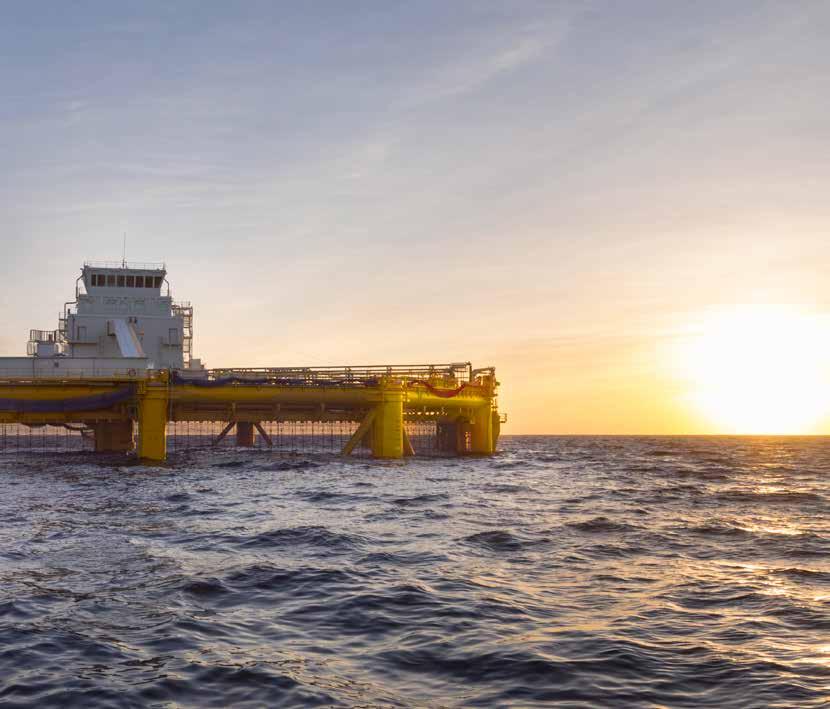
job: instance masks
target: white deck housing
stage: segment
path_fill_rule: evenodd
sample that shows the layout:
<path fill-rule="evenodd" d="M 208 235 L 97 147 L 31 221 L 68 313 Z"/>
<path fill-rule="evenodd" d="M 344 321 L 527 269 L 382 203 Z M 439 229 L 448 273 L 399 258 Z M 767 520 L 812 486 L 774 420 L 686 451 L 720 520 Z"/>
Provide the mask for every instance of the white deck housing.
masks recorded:
<path fill-rule="evenodd" d="M 176 304 L 171 297 L 164 264 L 84 263 L 76 285 L 75 300 L 66 304 L 57 331 L 31 330 L 27 358 L 15 357 L 0 358 L 0 376 L 68 377 L 77 376 L 137 376 L 149 369 L 175 369 L 200 368 L 199 360 L 191 360 L 192 332 L 192 308 L 189 303 Z"/>
<path fill-rule="evenodd" d="M 57 356 L 55 357 L 0 357 L 0 379 L 7 378 L 23 379 L 34 378 L 58 378 L 62 379 L 85 378 L 122 378 L 141 379 L 146 378 L 147 366 L 147 358 L 74 358 Z"/>

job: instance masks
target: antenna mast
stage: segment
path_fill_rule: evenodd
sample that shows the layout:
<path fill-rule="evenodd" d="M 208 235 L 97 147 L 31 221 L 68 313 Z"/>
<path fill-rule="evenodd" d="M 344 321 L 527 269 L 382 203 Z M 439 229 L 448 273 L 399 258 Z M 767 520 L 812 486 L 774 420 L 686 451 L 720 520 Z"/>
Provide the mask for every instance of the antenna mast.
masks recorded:
<path fill-rule="evenodd" d="M 125 231 L 123 236 L 122 259 L 122 268 L 126 268 L 126 242 L 127 236 Z"/>

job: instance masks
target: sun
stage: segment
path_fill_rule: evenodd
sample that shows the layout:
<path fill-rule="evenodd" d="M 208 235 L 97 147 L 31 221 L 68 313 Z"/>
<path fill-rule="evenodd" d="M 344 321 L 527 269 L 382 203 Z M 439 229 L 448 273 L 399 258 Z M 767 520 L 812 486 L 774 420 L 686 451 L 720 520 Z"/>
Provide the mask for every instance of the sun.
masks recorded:
<path fill-rule="evenodd" d="M 682 362 L 689 385 L 688 396 L 691 403 L 719 432 L 749 434 L 812 434 L 823 418 L 830 414 L 830 323 L 827 318 L 793 306 L 742 306 L 719 310 L 704 317 L 682 349 Z"/>

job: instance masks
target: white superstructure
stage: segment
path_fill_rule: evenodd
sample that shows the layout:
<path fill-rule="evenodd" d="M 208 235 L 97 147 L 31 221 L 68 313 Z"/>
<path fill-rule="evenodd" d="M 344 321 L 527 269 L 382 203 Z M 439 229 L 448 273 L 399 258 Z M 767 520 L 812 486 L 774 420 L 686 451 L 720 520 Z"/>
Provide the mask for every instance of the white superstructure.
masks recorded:
<path fill-rule="evenodd" d="M 76 283 L 74 301 L 66 303 L 56 331 L 31 330 L 27 358 L 0 358 L 0 376 L 31 371 L 31 376 L 93 376 L 107 372 L 117 372 L 137 376 L 149 369 L 172 369 L 201 368 L 200 363 L 192 358 L 192 308 L 189 303 L 175 303 L 172 298 L 164 264 L 102 263 L 86 262 Z"/>

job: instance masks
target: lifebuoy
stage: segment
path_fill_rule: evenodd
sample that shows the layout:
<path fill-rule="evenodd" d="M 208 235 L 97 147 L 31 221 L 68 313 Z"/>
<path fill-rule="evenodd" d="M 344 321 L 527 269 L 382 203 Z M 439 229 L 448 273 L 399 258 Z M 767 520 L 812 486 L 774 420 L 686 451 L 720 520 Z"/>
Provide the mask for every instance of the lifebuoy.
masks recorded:
<path fill-rule="evenodd" d="M 129 369 L 127 372 L 128 376 L 130 377 L 134 377 L 138 374 L 137 373 L 135 369 Z"/>

